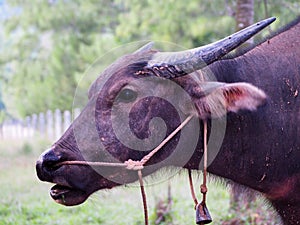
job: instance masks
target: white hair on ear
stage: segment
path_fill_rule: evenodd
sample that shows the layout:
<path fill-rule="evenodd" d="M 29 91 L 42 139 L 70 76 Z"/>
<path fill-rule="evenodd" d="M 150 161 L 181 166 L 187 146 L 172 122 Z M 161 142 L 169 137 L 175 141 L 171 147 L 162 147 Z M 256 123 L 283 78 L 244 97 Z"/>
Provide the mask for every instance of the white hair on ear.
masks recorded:
<path fill-rule="evenodd" d="M 219 85 L 210 86 L 206 85 L 210 90 L 206 94 L 202 89 L 202 93 L 205 93 L 202 97 L 194 99 L 200 118 L 204 119 L 209 118 L 217 118 L 223 116 L 228 112 L 237 112 L 240 110 L 248 110 L 253 111 L 257 109 L 261 105 L 265 103 L 267 96 L 263 91 L 256 87 L 250 84 L 246 83 L 233 83 L 231 84 L 219 83 Z"/>
<path fill-rule="evenodd" d="M 267 97 L 265 93 L 263 91 L 256 87 L 250 84 L 246 83 L 235 83 L 231 84 L 228 84 L 223 87 L 224 97 L 226 98 L 227 104 L 227 110 L 229 111 L 236 112 L 243 109 L 252 111 L 256 110 L 259 106 L 265 103 Z"/>

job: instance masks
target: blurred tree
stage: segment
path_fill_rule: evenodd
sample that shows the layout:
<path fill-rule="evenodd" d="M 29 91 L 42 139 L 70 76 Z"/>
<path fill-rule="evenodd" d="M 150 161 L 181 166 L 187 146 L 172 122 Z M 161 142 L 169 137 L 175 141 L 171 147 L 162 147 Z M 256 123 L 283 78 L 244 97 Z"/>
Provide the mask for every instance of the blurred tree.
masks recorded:
<path fill-rule="evenodd" d="M 3 100 L 2 96 L 1 81 L 0 82 L 0 124 L 4 121 L 6 112 L 6 107 Z"/>
<path fill-rule="evenodd" d="M 299 0 L 259 0 L 254 2 L 254 13 L 255 11 L 254 20 L 256 21 L 262 18 L 266 18 L 272 16 L 276 17 L 277 19 L 276 23 L 272 25 L 273 29 L 274 30 L 285 25 L 296 18 L 296 17 L 300 16 L 300 4 Z"/>
<path fill-rule="evenodd" d="M 232 18 L 226 7 L 226 2 L 222 1 L 194 1 L 196 0 L 180 1 L 169 0 L 163 1 L 139 0 L 118 0 L 118 4 L 123 4 L 124 11 L 125 12 L 119 15 L 120 20 L 120 24 L 117 28 L 116 33 L 117 38 L 122 42 L 125 42 L 138 39 L 166 41 L 182 45 L 187 48 L 198 46 L 214 41 L 220 37 L 230 33 L 234 31 L 234 18 Z"/>
<path fill-rule="evenodd" d="M 82 2 L 78 0 L 70 1 L 44 1 L 35 0 L 28 2 L 10 1 L 10 7 L 15 8 L 15 13 L 8 18 L 5 22 L 6 36 L 7 40 L 12 40 L 7 45 L 5 49 L 6 53 L 1 59 L 2 65 L 8 67 L 10 75 L 9 83 L 9 87 L 10 94 L 14 97 L 13 101 L 21 115 L 25 115 L 56 108 L 65 109 L 71 109 L 75 89 L 77 85 L 77 81 L 83 73 L 96 57 L 102 54 L 110 48 L 115 45 L 112 36 L 112 32 L 117 24 L 117 15 L 120 11 L 114 3 L 109 1 L 97 1 L 91 0 Z M 109 46 L 105 45 L 109 42 Z"/>
<path fill-rule="evenodd" d="M 254 0 L 237 0 L 237 6 L 235 18 L 236 18 L 236 31 L 239 31 L 253 24 L 254 22 Z M 248 43 L 252 43 L 252 42 L 251 38 L 248 42 Z"/>

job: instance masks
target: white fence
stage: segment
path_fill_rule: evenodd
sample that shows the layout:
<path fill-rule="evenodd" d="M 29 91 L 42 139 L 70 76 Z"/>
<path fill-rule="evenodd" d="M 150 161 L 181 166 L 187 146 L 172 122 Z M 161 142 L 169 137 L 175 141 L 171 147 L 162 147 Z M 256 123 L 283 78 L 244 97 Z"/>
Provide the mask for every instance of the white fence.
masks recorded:
<path fill-rule="evenodd" d="M 57 109 L 53 111 L 49 110 L 45 113 L 34 114 L 30 116 L 28 116 L 23 120 L 10 120 L 6 121 L 2 124 L 0 124 L 0 139 L 14 139 L 31 138 L 37 135 L 44 137 L 50 140 L 57 140 L 70 125 L 72 121 L 72 114 L 70 111 L 66 111 L 62 112 L 61 110 Z M 73 118 L 75 118 L 79 115 L 80 111 L 79 109 L 75 109 Z"/>

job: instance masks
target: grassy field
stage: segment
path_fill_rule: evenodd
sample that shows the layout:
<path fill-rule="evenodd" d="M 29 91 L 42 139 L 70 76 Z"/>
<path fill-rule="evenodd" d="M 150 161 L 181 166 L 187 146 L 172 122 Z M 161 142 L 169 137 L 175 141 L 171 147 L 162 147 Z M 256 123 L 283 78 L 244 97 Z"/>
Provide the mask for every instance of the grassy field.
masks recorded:
<path fill-rule="evenodd" d="M 143 215 L 140 191 L 137 185 L 130 185 L 127 187 L 122 187 L 107 191 L 97 192 L 82 205 L 74 207 L 67 207 L 56 204 L 49 195 L 49 189 L 53 185 L 41 182 L 37 178 L 35 172 L 35 162 L 41 152 L 50 145 L 46 141 L 24 142 L 6 141 L 0 140 L 0 225 L 31 225 L 35 224 L 44 225 L 73 225 L 82 224 L 125 225 L 130 224 L 134 225 L 143 224 Z M 254 203 L 251 210 L 246 212 L 242 210 L 238 215 L 229 212 L 229 197 L 228 190 L 223 186 L 215 182 L 209 182 L 208 206 L 214 220 L 213 224 L 278 224 L 269 209 L 259 200 Z M 187 177 L 185 172 L 181 172 L 181 175 L 176 175 L 170 178 L 173 203 L 171 210 L 165 222 L 160 224 L 184 225 L 187 224 L 195 224 L 194 217 L 193 202 L 190 195 Z M 168 182 L 162 182 L 158 184 L 146 187 L 148 206 L 150 216 L 151 224 L 154 224 L 155 218 L 155 206 L 158 201 L 167 199 L 167 190 Z M 195 188 L 201 183 L 201 179 L 195 178 Z"/>

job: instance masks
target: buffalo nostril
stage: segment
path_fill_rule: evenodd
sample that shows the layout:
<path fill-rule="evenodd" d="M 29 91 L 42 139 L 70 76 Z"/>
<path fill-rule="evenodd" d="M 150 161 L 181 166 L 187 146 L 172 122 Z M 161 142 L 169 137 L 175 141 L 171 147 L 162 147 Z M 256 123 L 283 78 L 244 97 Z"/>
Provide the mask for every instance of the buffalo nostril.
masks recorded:
<path fill-rule="evenodd" d="M 56 166 L 57 162 L 58 164 L 62 159 L 61 155 L 54 152 L 54 148 L 50 148 L 52 149 L 47 150 L 43 153 L 42 154 L 36 163 L 36 172 L 39 179 L 43 181 L 47 181 L 51 182 L 53 178 L 53 174 L 52 172 L 56 170 L 58 167 Z"/>
<path fill-rule="evenodd" d="M 43 181 L 50 181 L 52 180 L 52 176 L 51 175 L 50 170 L 45 167 L 43 162 L 40 158 L 36 163 L 36 173 L 39 179 Z"/>
<path fill-rule="evenodd" d="M 51 149 L 44 152 L 41 156 L 36 165 L 41 164 L 41 167 L 49 171 L 51 171 L 57 169 L 57 167 L 56 165 L 60 162 L 62 158 L 61 155 L 58 154 L 53 151 L 53 148 L 51 148 Z"/>
<path fill-rule="evenodd" d="M 43 162 L 43 166 L 47 168 L 55 167 L 55 166 L 59 161 L 59 159 L 52 159 L 54 158 L 50 159 L 46 158 Z"/>

